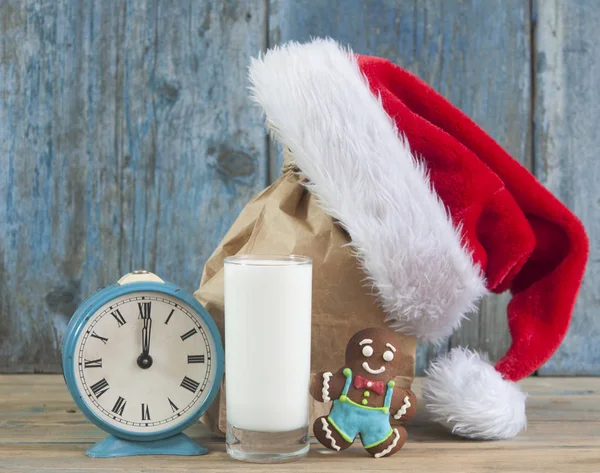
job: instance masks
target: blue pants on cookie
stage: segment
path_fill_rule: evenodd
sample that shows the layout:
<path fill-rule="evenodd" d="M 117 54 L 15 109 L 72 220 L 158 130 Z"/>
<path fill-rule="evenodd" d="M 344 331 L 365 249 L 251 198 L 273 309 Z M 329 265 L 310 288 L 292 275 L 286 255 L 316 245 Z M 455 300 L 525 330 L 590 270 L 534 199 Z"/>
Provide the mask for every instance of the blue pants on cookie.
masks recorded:
<path fill-rule="evenodd" d="M 327 419 L 339 434 L 348 442 L 353 442 L 356 436 L 360 433 L 363 446 L 368 449 L 377 445 L 388 439 L 393 432 L 390 422 L 389 413 L 393 392 L 394 382 L 390 381 L 387 386 L 383 407 L 371 407 L 359 405 L 351 400 L 347 396 L 352 380 L 352 371 L 348 368 L 344 368 L 343 373 L 347 378 L 340 398 L 333 401 L 333 407 Z"/>
<path fill-rule="evenodd" d="M 360 433 L 362 442 L 365 448 L 370 448 L 384 442 L 393 433 L 389 418 L 389 410 L 380 408 L 369 408 L 358 405 L 347 399 L 339 399 L 334 401 L 334 406 L 327 419 L 346 441 L 352 442 L 356 436 Z"/>

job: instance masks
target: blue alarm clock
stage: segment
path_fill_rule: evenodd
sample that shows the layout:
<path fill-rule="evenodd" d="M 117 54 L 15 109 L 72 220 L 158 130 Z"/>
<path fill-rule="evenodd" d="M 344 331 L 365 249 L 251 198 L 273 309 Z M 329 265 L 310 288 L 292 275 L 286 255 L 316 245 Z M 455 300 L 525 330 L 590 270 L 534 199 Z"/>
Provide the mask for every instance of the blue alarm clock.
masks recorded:
<path fill-rule="evenodd" d="M 110 435 L 86 451 L 90 457 L 108 457 L 150 454 L 200 455 L 209 451 L 181 432 L 197 421 L 215 399 L 223 376 L 224 355 L 219 332 L 213 320 L 201 304 L 189 293 L 147 271 L 135 271 L 92 295 L 77 309 L 68 326 L 62 349 L 62 364 L 66 384 L 75 402 L 87 418 Z"/>

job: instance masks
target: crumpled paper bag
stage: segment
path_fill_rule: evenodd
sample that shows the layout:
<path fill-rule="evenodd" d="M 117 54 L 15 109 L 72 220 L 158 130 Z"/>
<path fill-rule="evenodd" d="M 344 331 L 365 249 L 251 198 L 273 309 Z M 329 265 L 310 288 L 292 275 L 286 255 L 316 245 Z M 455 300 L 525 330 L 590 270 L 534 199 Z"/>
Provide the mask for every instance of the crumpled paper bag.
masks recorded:
<path fill-rule="evenodd" d="M 303 186 L 290 154 L 287 153 L 282 176 L 248 203 L 205 265 L 200 286 L 195 295 L 213 317 L 224 339 L 224 258 L 238 254 L 284 255 L 291 254 L 310 256 L 313 262 L 312 340 L 311 371 L 336 370 L 344 363 L 345 345 L 353 334 L 364 328 L 385 326 L 383 313 L 353 253 L 349 236 L 333 219 L 320 208 L 315 197 Z M 414 374 L 416 339 L 405 335 L 403 344 L 399 349 L 406 360 L 402 375 L 395 380 L 401 387 L 410 387 Z M 213 404 L 203 419 L 215 431 L 224 432 L 226 427 L 224 393 L 223 387 L 218 401 Z M 311 408 L 311 425 L 315 418 L 328 412 L 329 405 L 314 402 Z M 233 348 L 225 346 L 225 350 Z"/>

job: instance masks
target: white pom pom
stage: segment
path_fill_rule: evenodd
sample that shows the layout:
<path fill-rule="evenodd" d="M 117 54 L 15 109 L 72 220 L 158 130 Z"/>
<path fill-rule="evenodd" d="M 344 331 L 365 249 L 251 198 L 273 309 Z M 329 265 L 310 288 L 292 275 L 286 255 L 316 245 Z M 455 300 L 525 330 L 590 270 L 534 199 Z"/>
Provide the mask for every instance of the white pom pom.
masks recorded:
<path fill-rule="evenodd" d="M 427 408 L 434 420 L 450 428 L 454 434 L 464 437 L 476 439 L 506 439 L 514 436 L 526 427 L 525 401 L 526 394 L 521 392 L 517 384 L 503 379 L 485 357 L 467 349 L 455 348 L 447 355 L 435 360 L 427 371 L 428 378 L 425 383 L 423 393 Z"/>

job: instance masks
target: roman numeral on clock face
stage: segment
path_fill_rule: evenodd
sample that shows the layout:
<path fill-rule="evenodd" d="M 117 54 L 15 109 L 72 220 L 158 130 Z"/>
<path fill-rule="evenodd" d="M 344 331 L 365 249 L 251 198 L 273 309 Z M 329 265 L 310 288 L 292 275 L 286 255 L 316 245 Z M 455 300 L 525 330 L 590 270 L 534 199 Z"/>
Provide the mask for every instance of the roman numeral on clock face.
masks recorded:
<path fill-rule="evenodd" d="M 193 393 L 195 393 L 199 386 L 199 383 L 194 380 L 189 378 L 185 376 L 180 386 L 192 392 Z"/>
<path fill-rule="evenodd" d="M 142 403 L 141 406 L 142 416 L 142 420 L 144 421 L 151 420 L 150 416 L 149 407 L 147 404 Z"/>
<path fill-rule="evenodd" d="M 113 408 L 112 407 L 112 412 L 120 416 L 122 416 L 126 405 L 126 400 L 123 398 L 119 396 Z"/>
<path fill-rule="evenodd" d="M 126 322 L 123 316 L 120 312 L 118 309 L 110 313 L 114 317 L 118 324 L 118 328 L 119 327 L 123 326 Z"/>
<path fill-rule="evenodd" d="M 103 394 L 109 390 L 109 384 L 104 377 L 102 379 L 94 384 L 90 387 L 94 395 L 98 398 Z"/>
<path fill-rule="evenodd" d="M 168 324 L 173 314 L 175 309 L 172 309 L 167 318 L 165 321 L 165 325 L 169 325 Z"/>
<path fill-rule="evenodd" d="M 94 360 L 89 360 L 85 359 L 84 362 L 84 367 L 87 368 L 101 368 L 102 366 L 102 358 Z"/>
<path fill-rule="evenodd" d="M 205 355 L 189 355 L 187 356 L 188 364 L 197 363 L 205 363 Z"/>
<path fill-rule="evenodd" d="M 191 337 L 192 336 L 197 333 L 197 332 L 196 328 L 194 328 L 182 335 L 181 336 L 182 341 L 184 341 Z"/>
<path fill-rule="evenodd" d="M 138 303 L 139 312 L 139 316 L 138 319 L 149 319 L 151 314 L 151 302 L 145 302 L 141 303 Z"/>
<path fill-rule="evenodd" d="M 92 332 L 91 337 L 96 338 L 100 340 L 105 344 L 106 344 L 108 340 L 109 339 L 101 336 L 100 336 L 94 332 Z"/>
<path fill-rule="evenodd" d="M 175 413 L 179 409 L 173 402 L 169 397 L 168 400 L 173 413 Z"/>

